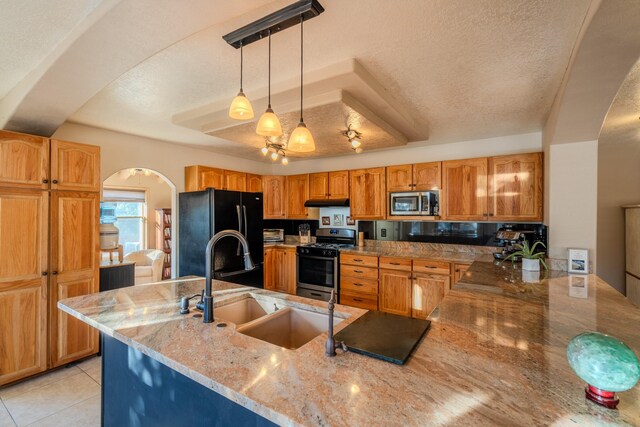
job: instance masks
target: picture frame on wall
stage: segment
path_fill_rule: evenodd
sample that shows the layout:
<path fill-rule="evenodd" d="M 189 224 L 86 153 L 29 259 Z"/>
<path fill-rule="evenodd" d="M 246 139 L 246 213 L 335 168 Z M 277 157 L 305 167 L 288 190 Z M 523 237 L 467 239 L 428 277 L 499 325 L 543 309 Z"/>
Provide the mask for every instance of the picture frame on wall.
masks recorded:
<path fill-rule="evenodd" d="M 326 216 L 321 217 L 322 225 L 331 225 L 330 222 L 330 217 Z"/>
<path fill-rule="evenodd" d="M 344 215 L 340 214 L 334 214 L 333 217 L 333 225 L 336 226 L 342 226 L 343 224 L 344 219 Z"/>
<path fill-rule="evenodd" d="M 570 248 L 568 251 L 568 272 L 575 274 L 589 274 L 589 267 L 588 250 L 584 249 Z"/>
<path fill-rule="evenodd" d="M 356 224 L 356 220 L 351 217 L 352 216 L 347 216 L 346 219 L 346 225 L 349 226 L 355 226 Z"/>

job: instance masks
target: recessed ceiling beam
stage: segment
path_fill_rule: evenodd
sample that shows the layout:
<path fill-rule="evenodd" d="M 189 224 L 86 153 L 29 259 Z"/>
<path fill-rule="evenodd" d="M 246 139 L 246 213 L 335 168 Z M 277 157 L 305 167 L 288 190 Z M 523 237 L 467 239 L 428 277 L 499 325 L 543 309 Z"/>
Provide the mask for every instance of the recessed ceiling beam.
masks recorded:
<path fill-rule="evenodd" d="M 277 11 L 223 36 L 224 40 L 236 49 L 262 39 L 268 36 L 270 31 L 272 35 L 288 28 L 299 24 L 301 14 L 305 22 L 315 17 L 325 11 L 322 5 L 316 0 L 301 0 Z"/>

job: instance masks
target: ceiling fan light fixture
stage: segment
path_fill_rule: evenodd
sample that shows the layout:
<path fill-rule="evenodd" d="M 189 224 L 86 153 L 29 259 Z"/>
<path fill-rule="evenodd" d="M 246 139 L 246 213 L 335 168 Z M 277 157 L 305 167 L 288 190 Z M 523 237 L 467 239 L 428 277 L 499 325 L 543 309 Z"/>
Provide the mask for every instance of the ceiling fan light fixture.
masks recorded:
<path fill-rule="evenodd" d="M 267 155 L 269 150 L 268 149 L 266 146 L 261 149 L 261 152 L 264 157 L 265 156 Z"/>
<path fill-rule="evenodd" d="M 283 155 L 282 160 L 282 165 L 288 165 L 289 162 L 287 157 Z"/>
<path fill-rule="evenodd" d="M 276 152 L 272 152 L 271 154 L 271 158 L 274 162 L 275 161 L 278 159 L 278 153 Z"/>
<path fill-rule="evenodd" d="M 349 140 L 353 149 L 356 149 L 362 145 L 363 144 L 359 141 L 355 139 L 351 139 Z"/>
<path fill-rule="evenodd" d="M 363 151 L 364 150 L 360 147 L 356 147 L 358 148 L 354 148 L 355 153 L 358 154 L 362 153 Z"/>

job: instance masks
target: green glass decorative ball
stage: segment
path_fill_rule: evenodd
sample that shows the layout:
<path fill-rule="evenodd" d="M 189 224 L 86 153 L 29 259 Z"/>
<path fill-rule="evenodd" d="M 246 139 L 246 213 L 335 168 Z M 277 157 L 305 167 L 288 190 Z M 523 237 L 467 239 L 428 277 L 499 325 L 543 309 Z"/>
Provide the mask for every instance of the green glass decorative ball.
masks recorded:
<path fill-rule="evenodd" d="M 636 355 L 626 344 L 614 337 L 605 334 L 594 332 L 587 332 L 578 335 L 571 339 L 567 348 L 567 356 L 570 366 L 578 376 L 588 384 L 602 390 L 614 392 L 621 392 L 631 389 L 640 380 L 640 363 Z"/>

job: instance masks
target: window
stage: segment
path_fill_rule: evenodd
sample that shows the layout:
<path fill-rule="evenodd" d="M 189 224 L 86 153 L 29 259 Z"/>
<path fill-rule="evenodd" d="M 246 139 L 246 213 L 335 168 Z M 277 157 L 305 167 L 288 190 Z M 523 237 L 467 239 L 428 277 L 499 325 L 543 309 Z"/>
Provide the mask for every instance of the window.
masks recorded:
<path fill-rule="evenodd" d="M 103 192 L 103 201 L 101 204 L 101 223 L 113 223 L 119 230 L 119 244 L 123 245 L 123 250 L 125 255 L 138 250 L 146 249 L 147 209 L 145 190 L 126 189 L 105 188 Z"/>

